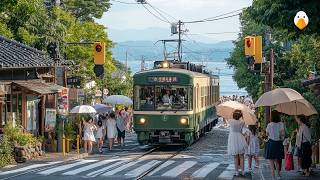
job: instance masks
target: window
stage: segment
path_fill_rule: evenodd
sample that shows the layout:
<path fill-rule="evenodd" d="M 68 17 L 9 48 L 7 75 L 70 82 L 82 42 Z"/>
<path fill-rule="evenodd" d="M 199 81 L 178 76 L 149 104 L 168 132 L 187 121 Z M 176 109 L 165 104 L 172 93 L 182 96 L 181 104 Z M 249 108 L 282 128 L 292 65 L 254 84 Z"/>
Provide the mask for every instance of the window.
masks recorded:
<path fill-rule="evenodd" d="M 163 111 L 164 110 L 192 110 L 192 87 L 182 86 L 163 85 L 161 86 L 135 86 L 134 97 L 134 106 L 135 110 L 159 110 Z"/>

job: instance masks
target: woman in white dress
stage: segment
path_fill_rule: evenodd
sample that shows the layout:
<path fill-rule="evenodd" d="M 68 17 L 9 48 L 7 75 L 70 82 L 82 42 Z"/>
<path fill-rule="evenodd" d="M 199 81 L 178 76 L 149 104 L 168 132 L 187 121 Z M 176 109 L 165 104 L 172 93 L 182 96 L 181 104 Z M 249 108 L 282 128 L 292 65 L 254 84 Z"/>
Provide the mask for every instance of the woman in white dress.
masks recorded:
<path fill-rule="evenodd" d="M 110 113 L 109 117 L 106 123 L 107 127 L 107 135 L 109 143 L 109 149 L 111 152 L 113 144 L 113 143 L 116 136 L 116 130 L 117 132 L 116 125 L 115 115 L 114 113 Z"/>
<path fill-rule="evenodd" d="M 102 153 L 103 142 L 105 134 L 105 127 L 101 119 L 97 121 L 97 130 L 96 137 L 98 141 L 97 146 L 100 153 Z"/>
<path fill-rule="evenodd" d="M 92 152 L 92 143 L 96 141 L 95 140 L 94 131 L 96 130 L 96 126 L 93 123 L 93 119 L 89 119 L 89 121 L 88 122 L 84 121 L 83 120 L 84 128 L 84 133 L 83 137 L 84 143 L 84 147 L 85 153 L 87 153 L 91 154 Z"/>
<path fill-rule="evenodd" d="M 241 110 L 235 110 L 233 114 L 233 119 L 230 119 L 229 122 L 230 128 L 228 140 L 228 145 L 227 150 L 228 154 L 233 156 L 234 158 L 234 162 L 235 166 L 236 176 L 240 176 L 238 175 L 244 176 L 244 156 L 247 146 L 247 144 L 244 135 L 242 134 L 242 130 L 244 126 L 245 125 L 243 121 L 240 121 L 241 116 L 242 118 L 242 114 Z M 239 175 L 239 165 L 242 172 Z"/>
<path fill-rule="evenodd" d="M 248 146 L 245 153 L 248 157 L 248 165 L 249 171 L 252 171 L 252 159 L 256 160 L 255 161 L 255 167 L 257 168 L 259 167 L 259 163 L 258 158 L 260 149 L 259 144 L 259 139 L 257 130 L 257 126 L 255 125 L 250 125 L 248 126 L 249 130 L 246 134 L 246 139 Z"/>

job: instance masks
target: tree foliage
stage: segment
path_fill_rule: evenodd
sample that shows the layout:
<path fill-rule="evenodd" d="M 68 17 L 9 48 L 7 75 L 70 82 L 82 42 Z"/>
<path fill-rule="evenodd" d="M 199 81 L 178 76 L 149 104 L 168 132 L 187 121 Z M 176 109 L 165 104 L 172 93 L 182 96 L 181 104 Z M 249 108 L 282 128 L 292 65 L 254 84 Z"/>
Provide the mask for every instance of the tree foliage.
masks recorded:
<path fill-rule="evenodd" d="M 255 74 L 248 70 L 244 54 L 244 37 L 250 35 L 260 35 L 264 38 L 266 32 L 270 29 L 273 37 L 271 46 L 266 46 L 265 41 L 263 44 L 265 56 L 267 61 L 269 60 L 268 54 L 271 47 L 274 49 L 275 56 L 274 87 L 287 87 L 295 89 L 299 92 L 316 107 L 320 113 L 320 107 L 319 98 L 308 88 L 302 86 L 302 81 L 306 80 L 311 72 L 318 71 L 320 68 L 319 60 L 320 56 L 319 48 L 320 44 L 320 35 L 317 26 L 320 22 L 318 15 L 320 8 L 320 2 L 315 0 L 306 1 L 300 0 L 255 0 L 252 5 L 243 11 L 240 17 L 241 27 L 241 32 L 238 38 L 234 43 L 235 47 L 228 60 L 228 64 L 235 68 L 235 73 L 234 78 L 240 88 L 245 88 L 255 100 L 262 94 L 264 77 L 259 74 Z M 301 10 L 305 11 L 309 18 L 309 25 L 302 31 L 296 28 L 293 21 L 296 13 Z M 313 128 L 319 130 L 319 116 L 312 116 Z M 295 122 L 293 118 L 286 118 L 288 124 Z M 314 133 L 315 137 L 319 138 L 320 134 Z"/>
<path fill-rule="evenodd" d="M 70 74 L 82 77 L 83 84 L 93 80 L 97 81 L 100 87 L 113 86 L 107 88 L 116 90 L 123 89 L 128 89 L 122 93 L 130 95 L 129 86 L 131 89 L 131 84 L 108 83 L 114 80 L 111 76 L 112 72 L 118 70 L 125 71 L 124 66 L 119 66 L 117 61 L 113 59 L 110 49 L 113 45 L 106 32 L 106 27 L 93 21 L 96 18 L 101 18 L 104 12 L 108 10 L 110 5 L 108 0 L 66 0 L 60 5 L 53 4 L 49 5 L 43 0 L 4 0 L 0 2 L 0 35 L 11 38 L 41 50 L 46 50 L 47 45 L 52 42 L 58 43 L 60 48 L 60 56 L 75 62 L 75 66 L 71 70 Z M 69 43 L 94 42 L 101 41 L 105 42 L 107 51 L 106 53 L 105 74 L 104 80 L 96 79 L 93 70 L 93 47 L 89 44 L 67 44 Z M 126 74 L 130 80 L 130 72 Z"/>

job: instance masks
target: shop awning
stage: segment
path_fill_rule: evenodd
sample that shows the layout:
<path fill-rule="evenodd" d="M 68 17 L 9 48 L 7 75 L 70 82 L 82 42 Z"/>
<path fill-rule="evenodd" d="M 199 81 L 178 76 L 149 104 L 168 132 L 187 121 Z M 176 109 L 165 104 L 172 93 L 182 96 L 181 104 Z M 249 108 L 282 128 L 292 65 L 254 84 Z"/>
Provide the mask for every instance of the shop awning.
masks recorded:
<path fill-rule="evenodd" d="M 20 81 L 16 82 L 12 82 L 12 84 L 26 89 L 30 91 L 34 92 L 38 94 L 52 94 L 57 93 L 63 89 L 65 87 L 52 83 L 46 83 L 39 81 Z"/>

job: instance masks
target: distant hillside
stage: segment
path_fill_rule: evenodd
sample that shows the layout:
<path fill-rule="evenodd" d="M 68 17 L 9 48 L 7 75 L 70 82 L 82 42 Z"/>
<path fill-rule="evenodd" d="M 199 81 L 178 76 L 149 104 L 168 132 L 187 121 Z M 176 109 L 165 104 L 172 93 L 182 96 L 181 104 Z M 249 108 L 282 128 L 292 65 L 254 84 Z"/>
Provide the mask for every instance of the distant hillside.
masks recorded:
<path fill-rule="evenodd" d="M 123 42 L 115 43 L 115 47 L 112 50 L 114 58 L 123 62 L 126 58 L 126 52 L 128 52 L 128 60 L 141 60 L 143 56 L 143 58 L 147 60 L 163 60 L 163 44 L 160 42 L 155 43 L 155 41 L 127 41 Z M 193 42 L 187 41 L 183 43 L 183 59 L 193 61 L 209 60 L 220 61 L 224 61 L 225 58 L 229 57 L 231 50 L 232 52 L 233 46 L 232 41 L 225 41 L 208 44 L 210 43 Z M 172 52 L 176 52 L 176 43 L 168 44 L 167 45 L 167 51 L 170 57 L 177 56 Z"/>

